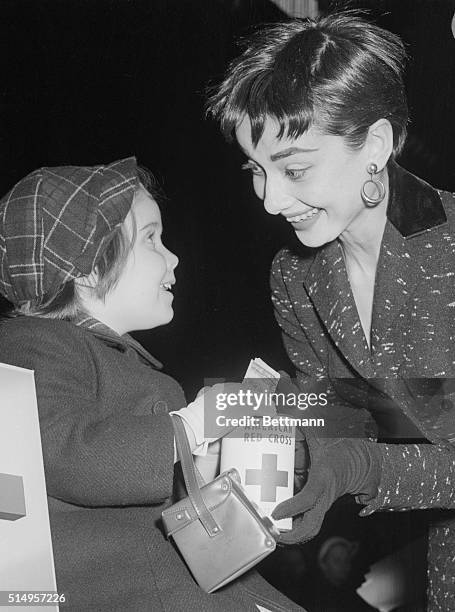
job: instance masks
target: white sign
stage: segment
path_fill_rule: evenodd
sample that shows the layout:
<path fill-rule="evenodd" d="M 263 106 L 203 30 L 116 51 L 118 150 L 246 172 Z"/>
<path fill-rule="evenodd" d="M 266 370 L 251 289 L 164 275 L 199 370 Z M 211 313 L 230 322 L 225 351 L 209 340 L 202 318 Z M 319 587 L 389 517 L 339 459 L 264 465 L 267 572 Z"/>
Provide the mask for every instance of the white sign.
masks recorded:
<path fill-rule="evenodd" d="M 0 591 L 49 593 L 56 592 L 56 584 L 50 530 L 35 388 L 33 372 L 0 363 Z M 11 609 L 18 610 L 40 610 L 47 612 L 58 610 L 58 606 L 16 605 Z"/>

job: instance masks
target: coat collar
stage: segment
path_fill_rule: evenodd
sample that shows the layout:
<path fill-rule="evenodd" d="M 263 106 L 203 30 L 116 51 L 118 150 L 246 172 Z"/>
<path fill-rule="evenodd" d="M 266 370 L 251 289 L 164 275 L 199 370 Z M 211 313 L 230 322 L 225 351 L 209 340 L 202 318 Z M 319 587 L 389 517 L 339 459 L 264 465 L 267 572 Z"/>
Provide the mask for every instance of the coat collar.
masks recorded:
<path fill-rule="evenodd" d="M 309 296 L 317 313 L 329 334 L 342 355 L 348 360 L 355 369 L 359 370 L 366 376 L 372 376 L 372 372 L 369 372 L 370 365 L 370 351 L 364 335 L 344 263 L 341 247 L 338 241 L 333 241 L 317 252 L 304 281 Z"/>
<path fill-rule="evenodd" d="M 346 270 L 339 241 L 335 241 L 318 249 L 304 279 L 304 283 L 314 306 L 332 339 L 345 358 L 366 377 L 375 376 L 372 355 L 380 343 L 384 346 L 394 320 L 399 314 L 407 300 L 413 293 L 422 274 L 422 255 L 418 240 L 412 240 L 421 234 L 445 223 L 446 217 L 438 192 L 429 185 L 391 161 L 389 165 L 389 201 L 386 224 L 382 241 L 375 283 L 371 331 L 371 349 L 369 348 L 361 326 Z"/>
<path fill-rule="evenodd" d="M 135 340 L 128 334 L 120 335 L 109 327 L 98 320 L 88 315 L 80 314 L 71 320 L 72 323 L 89 331 L 101 339 L 107 344 L 124 352 L 130 352 L 132 348 L 140 357 L 156 369 L 162 369 L 162 364 L 145 350 L 140 343 Z"/>
<path fill-rule="evenodd" d="M 410 238 L 423 232 L 443 224 L 447 221 L 446 215 L 438 192 L 427 183 L 399 166 L 394 160 L 390 160 L 387 167 L 389 176 L 389 202 L 387 212 L 388 219 L 404 238 Z"/>

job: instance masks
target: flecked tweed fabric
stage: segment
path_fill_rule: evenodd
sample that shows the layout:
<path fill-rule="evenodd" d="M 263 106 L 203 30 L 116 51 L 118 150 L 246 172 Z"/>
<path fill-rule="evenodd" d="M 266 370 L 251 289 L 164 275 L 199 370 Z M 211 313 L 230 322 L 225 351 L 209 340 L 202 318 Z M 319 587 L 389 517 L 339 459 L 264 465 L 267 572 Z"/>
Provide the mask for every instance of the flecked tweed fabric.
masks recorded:
<path fill-rule="evenodd" d="M 391 193 L 377 270 L 371 328 L 371 349 L 367 344 L 350 287 L 339 243 L 335 241 L 318 249 L 297 248 L 280 250 L 273 263 L 271 280 L 272 296 L 277 320 L 282 329 L 284 344 L 295 366 L 300 389 L 309 391 L 317 380 L 329 392 L 329 405 L 316 413 L 327 420 L 324 435 L 370 438 L 372 445 L 378 435 L 391 441 L 379 444 L 382 455 L 382 475 L 377 496 L 368 503 L 362 514 L 380 510 L 403 510 L 433 508 L 449 509 L 430 530 L 428 612 L 449 612 L 455 609 L 455 244 L 455 196 L 439 192 L 391 162 L 389 169 Z"/>
<path fill-rule="evenodd" d="M 0 292 L 15 305 L 30 301 L 38 304 L 45 294 L 54 294 L 67 281 L 89 274 L 92 270 L 105 237 L 118 225 L 122 223 L 130 209 L 138 181 L 136 159 L 131 157 L 104 166 L 100 165 L 92 167 L 72 166 L 42 168 L 31 173 L 14 186 L 0 202 Z"/>

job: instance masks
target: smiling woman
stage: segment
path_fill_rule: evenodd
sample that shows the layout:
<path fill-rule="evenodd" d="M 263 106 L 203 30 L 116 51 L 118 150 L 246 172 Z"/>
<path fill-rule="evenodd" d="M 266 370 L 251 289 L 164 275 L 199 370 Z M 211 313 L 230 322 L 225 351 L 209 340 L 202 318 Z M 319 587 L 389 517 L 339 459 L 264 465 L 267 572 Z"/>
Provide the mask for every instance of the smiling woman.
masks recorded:
<path fill-rule="evenodd" d="M 378 252 L 381 236 L 380 231 L 385 225 L 387 203 L 385 199 L 375 207 L 365 207 L 359 187 L 365 179 L 365 170 L 371 158 L 385 165 L 387 159 L 390 155 L 393 137 L 390 125 L 387 121 L 378 121 L 371 127 L 363 147 L 354 150 L 347 146 L 343 138 L 326 134 L 317 127 L 310 128 L 302 135 L 294 139 L 279 137 L 279 125 L 276 119 L 269 117 L 264 123 L 264 131 L 256 147 L 252 140 L 251 120 L 246 115 L 236 128 L 237 141 L 250 160 L 244 168 L 252 170 L 255 194 L 263 200 L 266 211 L 271 214 L 281 214 L 290 222 L 300 241 L 308 246 L 317 247 L 339 238 L 349 250 L 349 242 L 361 238 Z"/>
<path fill-rule="evenodd" d="M 330 504 L 346 493 L 354 494 L 358 503 L 367 504 L 361 515 L 384 509 L 455 508 L 455 399 L 450 379 L 455 378 L 454 326 L 455 196 L 437 190 L 398 166 L 395 160 L 405 141 L 408 112 L 402 76 L 406 53 L 399 37 L 374 25 L 353 10 L 310 20 L 286 22 L 264 28 L 246 41 L 244 53 L 232 62 L 222 83 L 212 91 L 208 106 L 228 140 L 235 138 L 248 159 L 243 167 L 252 173 L 254 189 L 268 213 L 284 217 L 301 244 L 280 250 L 273 263 L 271 277 L 272 299 L 287 351 L 295 366 L 299 391 L 309 392 L 324 380 L 329 394 L 328 406 L 313 416 L 325 417 L 325 440 L 308 438 L 311 460 L 308 480 L 301 492 L 275 509 L 274 518 L 296 517 L 292 531 L 281 539 L 290 543 L 303 542 L 317 535 Z M 455 610 L 455 524 L 453 519 L 430 527 L 428 611 Z"/>

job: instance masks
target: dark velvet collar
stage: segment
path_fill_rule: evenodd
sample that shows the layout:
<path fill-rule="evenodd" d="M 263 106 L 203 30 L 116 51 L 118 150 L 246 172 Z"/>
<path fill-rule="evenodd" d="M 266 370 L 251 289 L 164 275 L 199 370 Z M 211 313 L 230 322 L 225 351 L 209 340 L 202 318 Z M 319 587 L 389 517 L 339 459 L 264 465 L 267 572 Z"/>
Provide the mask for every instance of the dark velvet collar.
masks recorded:
<path fill-rule="evenodd" d="M 440 196 L 436 190 L 427 183 L 400 167 L 394 160 L 390 160 L 387 167 L 389 175 L 389 202 L 387 210 L 387 216 L 390 221 L 403 237 L 408 238 L 445 223 L 447 220 Z"/>

